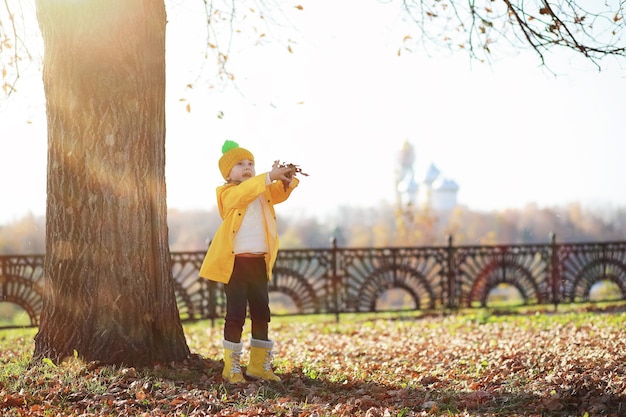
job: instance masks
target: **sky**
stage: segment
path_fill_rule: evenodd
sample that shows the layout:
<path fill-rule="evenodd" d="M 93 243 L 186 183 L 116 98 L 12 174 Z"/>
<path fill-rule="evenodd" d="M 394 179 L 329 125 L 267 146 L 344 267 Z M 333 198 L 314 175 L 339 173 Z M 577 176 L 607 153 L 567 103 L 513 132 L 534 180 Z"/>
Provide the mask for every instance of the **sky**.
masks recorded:
<path fill-rule="evenodd" d="M 397 54 L 407 27 L 395 3 L 358 0 L 329 0 L 301 1 L 302 10 L 288 5 L 278 28 L 267 32 L 250 17 L 251 24 L 230 49 L 228 62 L 236 82 L 226 85 L 214 85 L 216 70 L 212 56 L 205 60 L 206 21 L 201 2 L 169 0 L 167 33 L 166 172 L 168 207 L 183 210 L 215 208 L 215 188 L 223 183 L 217 164 L 224 139 L 234 140 L 254 153 L 258 172 L 269 170 L 274 160 L 296 163 L 308 174 L 287 202 L 276 209 L 305 216 L 324 216 L 343 206 L 374 207 L 395 202 L 394 172 L 398 164 L 398 152 L 406 140 L 414 146 L 416 155 L 415 170 L 419 178 L 431 163 L 459 185 L 458 203 L 472 210 L 487 211 L 521 208 L 531 203 L 550 208 L 576 203 L 591 207 L 626 207 L 626 162 L 626 123 L 622 105 L 626 90 L 624 62 L 602 62 L 603 70 L 566 53 L 546 54 L 547 70 L 532 50 L 512 51 L 488 64 L 472 61 L 466 53 L 415 49 Z M 28 214 L 45 215 L 46 139 L 45 102 L 38 60 L 22 65 L 17 94 L 0 100 L 0 224 L 14 221 Z M 35 49 L 40 42 L 35 25 L 32 30 Z"/>

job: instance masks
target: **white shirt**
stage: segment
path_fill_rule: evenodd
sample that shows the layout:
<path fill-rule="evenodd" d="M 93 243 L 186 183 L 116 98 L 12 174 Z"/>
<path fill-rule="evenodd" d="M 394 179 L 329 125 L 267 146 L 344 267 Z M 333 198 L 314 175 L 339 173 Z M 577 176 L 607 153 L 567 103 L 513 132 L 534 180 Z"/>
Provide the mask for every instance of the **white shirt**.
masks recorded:
<path fill-rule="evenodd" d="M 268 251 L 266 239 L 265 226 L 265 220 L 260 198 L 260 196 L 248 205 L 240 227 L 234 239 L 234 250 L 235 254 L 246 253 L 265 253 Z"/>

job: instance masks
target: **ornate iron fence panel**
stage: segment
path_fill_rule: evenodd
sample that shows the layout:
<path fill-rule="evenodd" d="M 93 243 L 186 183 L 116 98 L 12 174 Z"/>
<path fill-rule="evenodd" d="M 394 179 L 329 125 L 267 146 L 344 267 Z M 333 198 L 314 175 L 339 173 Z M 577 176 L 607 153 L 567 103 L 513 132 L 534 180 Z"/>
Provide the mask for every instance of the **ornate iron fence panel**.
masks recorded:
<path fill-rule="evenodd" d="M 16 256 L 0 256 L 0 302 L 6 302 L 15 304 L 19 306 L 25 311 L 29 318 L 31 326 L 37 326 L 42 309 L 43 296 L 43 283 L 44 279 L 43 268 L 44 257 L 36 255 L 18 255 Z"/>
<path fill-rule="evenodd" d="M 451 239 L 445 247 L 372 248 L 339 248 L 334 244 L 330 249 L 292 249 L 279 251 L 269 288 L 270 292 L 283 294 L 291 300 L 296 314 L 359 312 L 377 311 L 380 297 L 388 290 L 401 289 L 407 293 L 414 309 L 429 309 L 486 306 L 490 293 L 502 283 L 517 288 L 524 304 L 539 304 L 589 301 L 592 287 L 600 282 L 612 282 L 619 290 L 618 298 L 626 301 L 626 242 L 608 242 L 556 244 L 554 236 L 550 244 L 538 245 L 453 246 Z M 182 321 L 214 319 L 225 316 L 225 299 L 222 285 L 199 277 L 198 273 L 205 255 L 204 251 L 171 253 L 171 262 L 177 303 Z M 31 326 L 38 326 L 41 313 L 44 277 L 44 255 L 0 256 L 0 302 L 17 304 L 28 315 Z"/>
<path fill-rule="evenodd" d="M 332 252 L 328 249 L 295 249 L 291 250 L 280 251 L 273 269 L 273 277 L 269 284 L 269 291 L 285 294 L 293 301 L 298 314 L 330 313 L 334 311 L 334 305 L 332 279 Z"/>
<path fill-rule="evenodd" d="M 213 282 L 200 278 L 198 274 L 204 258 L 205 252 L 171 252 L 172 275 L 175 282 L 175 290 L 177 303 L 181 319 L 186 320 L 193 320 L 216 317 L 225 304 L 223 298 L 219 296 L 222 293 L 217 290 L 218 285 Z"/>
<path fill-rule="evenodd" d="M 592 287 L 602 281 L 614 282 L 621 292 L 621 299 L 626 299 L 626 242 L 601 242 L 599 243 L 589 243 L 558 245 L 557 255 L 559 267 L 561 300 L 568 302 L 588 301 Z"/>
<path fill-rule="evenodd" d="M 349 312 L 356 312 L 375 311 L 377 301 L 383 293 L 391 289 L 401 289 L 407 292 L 413 301 L 415 309 L 432 309 L 444 302 L 446 277 L 446 248 L 389 248 L 339 249 L 338 253 L 340 277 L 340 291 L 342 311 Z"/>
<path fill-rule="evenodd" d="M 470 307 L 476 304 L 486 306 L 489 293 L 500 284 L 507 284 L 516 288 L 525 304 L 543 304 L 551 302 L 551 257 L 552 247 L 548 245 L 508 245 L 506 246 L 471 246 L 459 247 L 454 250 L 455 286 L 454 296 L 456 300 L 455 305 Z"/>

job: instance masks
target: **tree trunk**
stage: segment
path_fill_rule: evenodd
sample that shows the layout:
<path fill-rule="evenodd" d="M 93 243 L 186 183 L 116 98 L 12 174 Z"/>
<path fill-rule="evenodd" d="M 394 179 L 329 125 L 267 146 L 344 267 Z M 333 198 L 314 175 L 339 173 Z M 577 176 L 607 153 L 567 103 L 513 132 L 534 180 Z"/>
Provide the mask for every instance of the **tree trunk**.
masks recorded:
<path fill-rule="evenodd" d="M 49 358 L 57 363 L 77 353 L 83 360 L 137 366 L 184 360 L 189 354 L 176 303 L 170 264 L 166 213 L 165 164 L 165 8 L 163 0 L 37 0 L 37 14 L 44 41 L 44 80 L 48 128 L 48 168 L 47 177 L 45 290 L 39 331 L 35 338 L 34 359 Z"/>

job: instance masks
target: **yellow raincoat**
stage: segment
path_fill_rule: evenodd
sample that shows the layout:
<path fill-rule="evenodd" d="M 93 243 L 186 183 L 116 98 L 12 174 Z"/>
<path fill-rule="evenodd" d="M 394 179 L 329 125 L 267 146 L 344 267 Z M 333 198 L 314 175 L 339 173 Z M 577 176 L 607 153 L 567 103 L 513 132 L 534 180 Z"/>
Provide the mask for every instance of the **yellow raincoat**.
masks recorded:
<path fill-rule="evenodd" d="M 293 179 L 286 191 L 281 181 L 277 181 L 267 184 L 267 173 L 263 173 L 238 184 L 228 183 L 217 188 L 216 192 L 219 212 L 223 221 L 215 234 L 202 264 L 199 275 L 204 278 L 223 283 L 228 283 L 231 277 L 235 259 L 234 248 L 234 238 L 240 227 L 247 208 L 250 203 L 261 195 L 261 204 L 265 221 L 265 230 L 268 252 L 265 256 L 268 280 L 271 279 L 271 274 L 278 250 L 278 237 L 274 205 L 285 201 L 299 182 L 297 178 Z"/>

